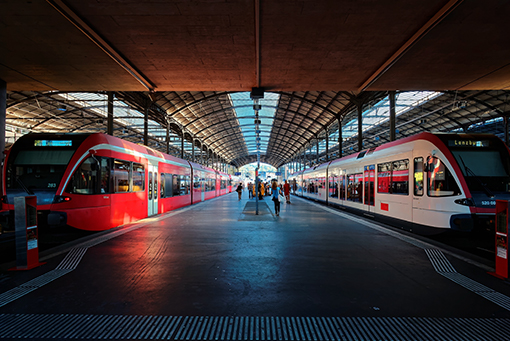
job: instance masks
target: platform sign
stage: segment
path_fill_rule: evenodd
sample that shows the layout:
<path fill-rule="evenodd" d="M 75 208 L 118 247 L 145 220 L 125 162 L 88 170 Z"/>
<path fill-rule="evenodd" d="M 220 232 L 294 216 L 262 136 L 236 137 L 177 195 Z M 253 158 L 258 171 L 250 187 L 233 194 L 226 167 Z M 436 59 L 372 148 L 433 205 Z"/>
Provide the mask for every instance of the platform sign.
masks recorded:
<path fill-rule="evenodd" d="M 15 229 L 16 255 L 16 267 L 9 270 L 28 270 L 44 264 L 39 262 L 38 246 L 39 246 L 37 223 L 37 198 L 34 196 L 29 196 L 25 197 L 14 197 Z"/>
<path fill-rule="evenodd" d="M 496 200 L 496 213 L 495 236 L 495 249 L 496 253 L 495 266 L 496 270 L 491 274 L 499 278 L 507 279 L 509 274 L 508 235 L 509 230 L 508 228 L 510 207 L 509 209 L 509 202 L 505 200 Z"/>
<path fill-rule="evenodd" d="M 241 172 L 235 172 L 235 176 L 241 176 Z"/>

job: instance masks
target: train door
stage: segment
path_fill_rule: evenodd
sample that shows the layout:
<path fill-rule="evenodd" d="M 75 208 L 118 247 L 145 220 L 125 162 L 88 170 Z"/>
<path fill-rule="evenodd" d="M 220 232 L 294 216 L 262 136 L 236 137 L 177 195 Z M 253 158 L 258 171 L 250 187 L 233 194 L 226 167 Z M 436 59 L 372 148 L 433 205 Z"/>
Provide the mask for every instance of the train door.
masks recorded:
<path fill-rule="evenodd" d="M 149 163 L 148 166 L 148 195 L 147 199 L 148 207 L 148 216 L 150 216 L 158 214 L 158 168 L 156 163 L 156 165 Z"/>
<path fill-rule="evenodd" d="M 375 187 L 375 165 L 364 166 L 364 203 L 366 211 L 370 212 L 374 212 L 375 200 L 375 195 L 374 191 Z"/>
<path fill-rule="evenodd" d="M 412 221 L 420 223 L 424 223 L 427 219 L 427 211 L 422 209 L 425 207 L 429 207 L 430 204 L 428 196 L 424 196 L 425 187 L 424 158 L 420 156 L 413 158 L 413 173 L 412 214 Z M 430 213 L 429 216 L 430 219 Z"/>

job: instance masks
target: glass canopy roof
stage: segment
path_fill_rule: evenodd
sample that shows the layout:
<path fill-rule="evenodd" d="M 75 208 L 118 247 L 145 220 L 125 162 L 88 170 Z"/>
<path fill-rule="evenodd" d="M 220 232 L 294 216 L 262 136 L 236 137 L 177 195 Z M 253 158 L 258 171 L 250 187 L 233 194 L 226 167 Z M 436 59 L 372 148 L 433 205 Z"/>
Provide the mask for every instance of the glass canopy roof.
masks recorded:
<path fill-rule="evenodd" d="M 397 93 L 395 97 L 395 116 L 397 117 L 416 107 L 441 95 L 441 92 L 419 91 L 412 92 L 405 92 Z M 365 109 L 362 114 L 363 117 L 362 126 L 363 133 L 364 132 L 389 120 L 389 97 L 386 97 L 373 106 Z M 345 139 L 359 135 L 358 134 L 358 122 L 357 118 L 350 121 L 342 125 L 342 138 Z M 329 136 L 330 141 L 338 141 L 338 130 Z M 323 139 L 319 144 L 320 153 L 326 150 L 325 142 Z M 330 148 L 337 146 L 339 143 L 333 143 Z M 376 141 L 378 138 L 376 135 Z"/>
<path fill-rule="evenodd" d="M 250 97 L 250 92 L 238 92 L 229 95 L 239 122 L 249 154 L 256 154 L 257 150 L 256 131 L 254 122 L 255 114 L 253 107 L 253 101 Z M 269 139 L 273 125 L 273 122 L 280 95 L 273 93 L 265 93 L 264 98 L 259 100 L 259 104 L 263 107 L 259 112 L 259 117 L 261 124 L 259 125 L 260 149 L 261 154 L 265 154 L 269 143 Z"/>

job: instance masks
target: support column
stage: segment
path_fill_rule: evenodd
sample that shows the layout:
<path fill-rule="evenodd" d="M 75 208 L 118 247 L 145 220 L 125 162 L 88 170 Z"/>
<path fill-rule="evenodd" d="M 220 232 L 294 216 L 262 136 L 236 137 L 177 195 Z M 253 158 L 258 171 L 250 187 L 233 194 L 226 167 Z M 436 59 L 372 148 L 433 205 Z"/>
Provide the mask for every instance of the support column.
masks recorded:
<path fill-rule="evenodd" d="M 108 100 L 107 107 L 108 114 L 107 121 L 107 134 L 113 136 L 114 126 L 114 92 L 110 91 L 107 94 L 107 102 Z"/>
<path fill-rule="evenodd" d="M 195 159 L 195 145 L 194 136 L 191 137 L 192 151 L 192 162 L 196 162 Z"/>
<path fill-rule="evenodd" d="M 325 161 L 328 162 L 329 160 L 329 133 L 328 129 L 326 129 L 326 133 L 325 148 Z"/>
<path fill-rule="evenodd" d="M 4 165 L 5 153 L 4 155 L 5 147 L 5 142 L 6 136 L 5 138 L 6 112 L 6 105 L 7 99 L 6 86 L 6 82 L 0 79 L 0 154 L 0 171 L 3 170 Z M 0 180 L 0 190 L 2 190 L 4 185 L 2 180 Z"/>
<path fill-rule="evenodd" d="M 200 143 L 200 151 L 201 165 L 204 165 L 204 157 L 203 144 L 201 140 Z"/>
<path fill-rule="evenodd" d="M 317 152 L 316 158 L 317 166 L 320 162 L 320 158 L 319 151 L 320 153 L 319 146 L 319 137 L 317 134 L 316 139 L 316 154 Z"/>
<path fill-rule="evenodd" d="M 184 159 L 184 148 L 185 132 L 184 130 L 181 125 L 181 151 L 180 158 L 183 159 Z"/>
<path fill-rule="evenodd" d="M 358 128 L 358 152 L 360 152 L 363 148 L 363 138 L 362 123 L 363 125 L 362 112 L 363 104 L 362 102 L 358 102 L 357 104 Z"/>
<path fill-rule="evenodd" d="M 145 146 L 148 146 L 148 119 L 149 109 L 149 105 L 147 105 L 146 109 L 145 107 L 144 118 L 144 134 L 143 141 Z"/>
<path fill-rule="evenodd" d="M 342 121 L 340 116 L 337 117 L 338 123 L 338 150 L 339 148 L 338 154 L 338 158 L 342 158 L 343 154 L 343 147 L 342 126 Z"/>
<path fill-rule="evenodd" d="M 170 144 L 169 140 L 170 136 L 170 123 L 167 123 L 166 136 L 166 153 L 169 154 L 170 150 Z"/>
<path fill-rule="evenodd" d="M 508 116 L 504 116 L 503 119 L 504 119 L 505 131 L 505 142 L 508 147 L 509 145 L 509 118 Z"/>
<path fill-rule="evenodd" d="M 390 91 L 389 94 L 389 122 L 390 128 L 389 126 L 390 132 L 389 130 L 390 141 L 394 141 L 396 138 L 396 133 L 395 135 L 396 130 L 395 125 L 395 111 L 396 113 L 395 104 L 395 91 Z"/>

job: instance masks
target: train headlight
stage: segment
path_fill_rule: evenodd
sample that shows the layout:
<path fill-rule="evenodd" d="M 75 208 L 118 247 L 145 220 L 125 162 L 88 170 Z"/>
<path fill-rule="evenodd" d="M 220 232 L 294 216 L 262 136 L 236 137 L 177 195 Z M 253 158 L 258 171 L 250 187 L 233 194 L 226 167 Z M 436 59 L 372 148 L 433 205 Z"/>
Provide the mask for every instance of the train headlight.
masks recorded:
<path fill-rule="evenodd" d="M 466 206 L 475 206 L 473 199 L 469 198 L 465 198 L 463 199 L 458 199 L 454 201 L 457 205 L 458 204 Z"/>
<path fill-rule="evenodd" d="M 56 195 L 53 200 L 53 203 L 60 203 L 67 202 L 71 201 L 71 198 L 66 196 L 64 196 Z"/>

